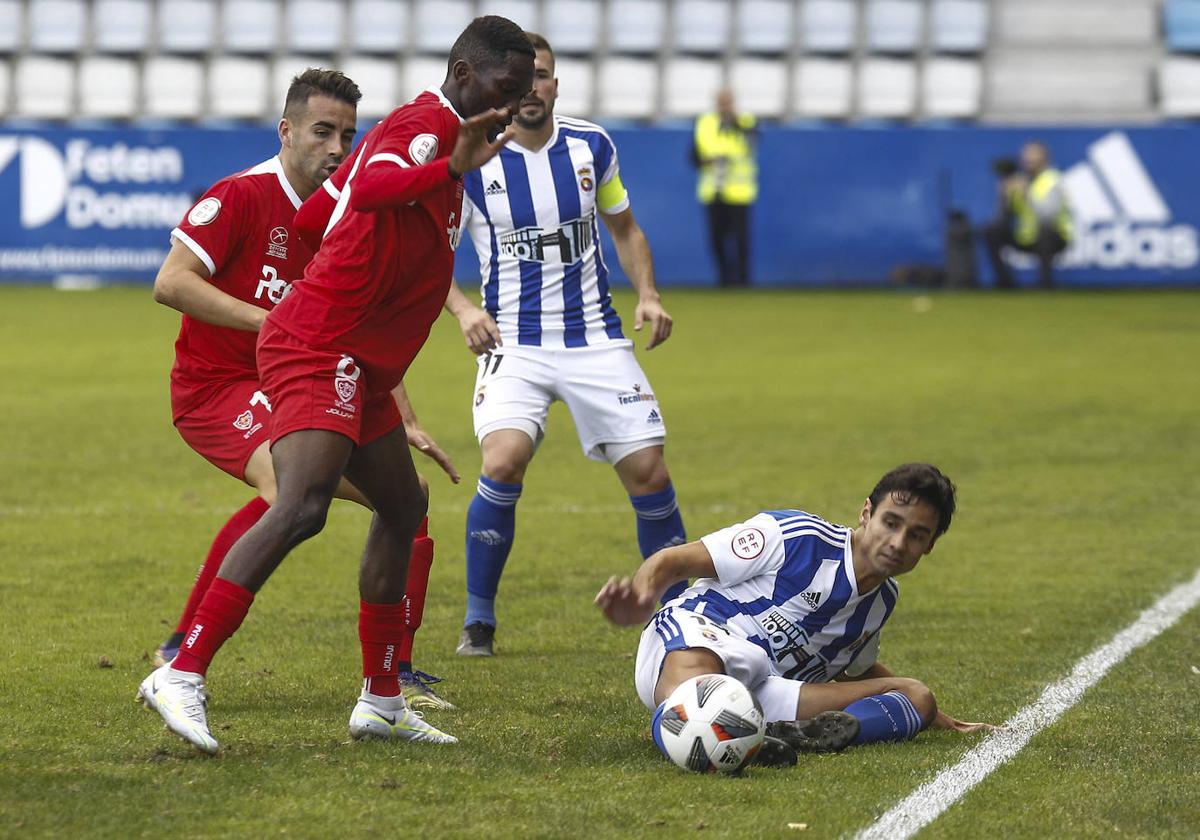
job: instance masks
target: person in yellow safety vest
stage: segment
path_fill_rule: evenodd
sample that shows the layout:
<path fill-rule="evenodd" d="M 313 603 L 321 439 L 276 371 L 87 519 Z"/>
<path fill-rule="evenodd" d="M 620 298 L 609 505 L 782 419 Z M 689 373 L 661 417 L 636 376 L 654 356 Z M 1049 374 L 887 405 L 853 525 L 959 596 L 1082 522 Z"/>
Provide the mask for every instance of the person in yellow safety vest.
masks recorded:
<path fill-rule="evenodd" d="M 1012 289 L 1016 286 L 1011 267 L 1003 260 L 1002 249 L 1007 246 L 1036 256 L 1039 264 L 1039 283 L 1042 288 L 1053 288 L 1053 261 L 1064 250 L 1072 239 L 1072 218 L 1060 172 L 1051 166 L 1047 147 L 1042 142 L 1026 143 L 1021 152 L 1021 171 L 1004 173 L 1000 185 L 1000 210 L 997 218 L 984 229 L 984 237 L 998 288 Z"/>
<path fill-rule="evenodd" d="M 692 161 L 699 171 L 697 197 L 707 208 L 711 243 L 718 269 L 720 286 L 749 286 L 749 223 L 750 209 L 757 197 L 756 120 L 751 114 L 736 112 L 731 91 L 723 89 L 716 94 L 717 111 L 700 115 L 695 125 Z"/>

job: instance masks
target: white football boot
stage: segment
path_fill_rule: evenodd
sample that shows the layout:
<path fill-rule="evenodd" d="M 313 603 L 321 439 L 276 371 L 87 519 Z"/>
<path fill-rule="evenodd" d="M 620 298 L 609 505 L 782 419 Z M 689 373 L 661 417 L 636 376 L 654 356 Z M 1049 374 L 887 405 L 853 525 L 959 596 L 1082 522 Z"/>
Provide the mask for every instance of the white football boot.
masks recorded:
<path fill-rule="evenodd" d="M 203 676 L 189 672 L 175 671 L 167 663 L 154 671 L 141 683 L 138 693 L 138 698 L 146 708 L 156 711 L 161 715 L 168 729 L 177 734 L 205 753 L 217 754 L 219 747 L 208 726 L 206 716 L 207 697 Z"/>
<path fill-rule="evenodd" d="M 352 738 L 358 740 L 367 738 L 400 740 L 444 744 L 456 744 L 458 739 L 434 727 L 425 721 L 421 713 L 409 709 L 403 696 L 385 697 L 372 694 L 364 688 L 350 716 L 349 731 Z"/>

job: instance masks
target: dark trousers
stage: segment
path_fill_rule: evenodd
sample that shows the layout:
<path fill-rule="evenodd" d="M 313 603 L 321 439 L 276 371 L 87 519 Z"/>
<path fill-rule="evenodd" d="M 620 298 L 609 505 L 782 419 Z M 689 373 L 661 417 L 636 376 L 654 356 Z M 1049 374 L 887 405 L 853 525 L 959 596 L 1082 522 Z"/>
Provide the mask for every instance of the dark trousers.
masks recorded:
<path fill-rule="evenodd" d="M 983 234 L 989 258 L 995 274 L 996 288 L 1012 289 L 1017 286 L 1011 269 L 1003 260 L 1001 254 L 1003 247 L 1008 246 L 1035 255 L 1039 264 L 1039 286 L 1045 289 L 1053 288 L 1053 261 L 1067 246 L 1067 242 L 1058 231 L 1049 226 L 1040 226 L 1037 239 L 1032 245 L 1020 245 L 1014 239 L 1010 220 L 999 220 L 984 227 Z"/>
<path fill-rule="evenodd" d="M 750 207 L 746 205 L 736 205 L 715 201 L 708 205 L 708 213 L 710 240 L 718 270 L 718 280 L 720 287 L 749 286 L 749 223 Z"/>

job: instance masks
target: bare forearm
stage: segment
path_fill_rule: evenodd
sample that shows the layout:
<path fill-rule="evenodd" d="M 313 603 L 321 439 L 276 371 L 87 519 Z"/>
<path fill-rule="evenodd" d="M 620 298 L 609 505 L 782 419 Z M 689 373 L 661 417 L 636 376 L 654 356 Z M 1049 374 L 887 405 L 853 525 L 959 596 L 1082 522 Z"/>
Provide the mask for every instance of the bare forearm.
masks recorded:
<path fill-rule="evenodd" d="M 403 381 L 397 385 L 392 394 L 398 409 L 406 425 L 419 426 L 412 404 L 408 396 Z"/>
<path fill-rule="evenodd" d="M 469 300 L 459 287 L 456 282 L 452 280 L 450 285 L 445 304 L 445 309 L 456 318 L 460 318 L 469 311 L 474 308 L 474 304 Z"/>
<path fill-rule="evenodd" d="M 266 310 L 228 295 L 200 276 L 184 271 L 161 272 L 155 281 L 154 296 L 156 301 L 179 311 L 195 319 L 218 326 L 255 332 L 259 330 L 267 314 Z"/>
<path fill-rule="evenodd" d="M 716 571 L 710 554 L 702 542 L 696 541 L 684 545 L 674 546 L 656 552 L 641 565 L 634 579 L 636 588 L 640 591 L 651 593 L 656 600 L 671 584 L 684 580 L 701 577 L 716 577 Z"/>
<path fill-rule="evenodd" d="M 655 280 L 652 252 L 643 231 L 635 226 L 633 230 L 614 239 L 619 262 L 640 298 L 652 297 L 656 300 L 659 296 Z"/>

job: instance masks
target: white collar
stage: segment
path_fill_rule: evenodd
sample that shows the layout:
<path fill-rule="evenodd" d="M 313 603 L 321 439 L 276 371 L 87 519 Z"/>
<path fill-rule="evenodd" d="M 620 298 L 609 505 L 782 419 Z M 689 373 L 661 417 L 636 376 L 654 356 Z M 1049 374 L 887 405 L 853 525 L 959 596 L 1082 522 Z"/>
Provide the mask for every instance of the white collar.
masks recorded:
<path fill-rule="evenodd" d="M 460 124 L 466 121 L 458 112 L 451 103 L 440 88 L 436 86 L 432 86 L 426 89 L 426 92 L 431 93 L 437 97 L 445 107 L 451 111 L 458 119 Z"/>
<path fill-rule="evenodd" d="M 276 154 L 268 163 L 270 167 L 276 174 L 282 188 L 298 211 L 303 202 L 287 178 L 280 157 Z"/>

